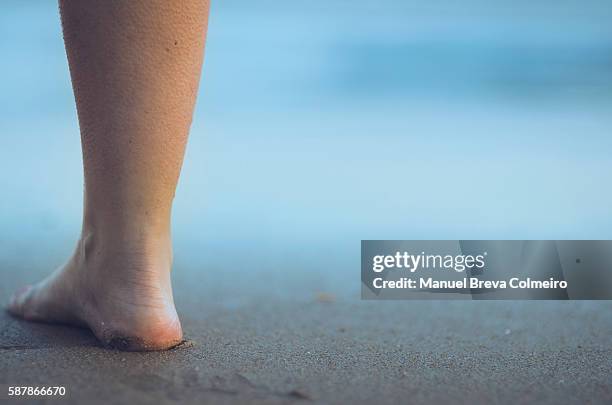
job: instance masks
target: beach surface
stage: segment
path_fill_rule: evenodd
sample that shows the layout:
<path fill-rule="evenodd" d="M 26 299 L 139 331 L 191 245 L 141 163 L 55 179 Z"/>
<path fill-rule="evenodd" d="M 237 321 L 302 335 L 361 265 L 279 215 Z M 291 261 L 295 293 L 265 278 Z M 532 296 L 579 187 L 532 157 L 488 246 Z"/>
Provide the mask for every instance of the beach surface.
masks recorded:
<path fill-rule="evenodd" d="M 30 323 L 0 313 L 0 382 L 5 400 L 8 386 L 65 386 L 67 394 L 62 402 L 76 404 L 88 400 L 110 403 L 144 402 L 167 403 L 391 403 L 482 403 L 603 404 L 612 401 L 612 302 L 407 301 L 399 302 L 363 301 L 348 287 L 319 289 L 322 272 L 314 268 L 310 275 L 253 271 L 247 280 L 235 269 L 212 266 L 216 271 L 204 271 L 205 263 L 183 263 L 179 259 L 174 272 L 177 305 L 182 319 L 186 343 L 170 351 L 143 353 L 121 352 L 102 348 L 89 331 L 69 327 Z M 0 297 L 5 302 L 10 292 L 24 283 L 33 281 L 46 271 L 39 258 L 19 262 L 4 255 L 0 265 L 15 271 L 5 272 Z M 257 277 L 265 278 L 273 288 L 250 288 Z M 354 283 L 358 283 L 357 268 Z"/>

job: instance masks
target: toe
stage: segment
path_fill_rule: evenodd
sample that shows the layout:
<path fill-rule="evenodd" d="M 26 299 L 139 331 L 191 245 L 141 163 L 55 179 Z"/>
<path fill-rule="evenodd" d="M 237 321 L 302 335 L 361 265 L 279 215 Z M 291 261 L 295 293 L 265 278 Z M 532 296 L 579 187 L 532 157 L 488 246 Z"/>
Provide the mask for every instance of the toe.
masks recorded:
<path fill-rule="evenodd" d="M 20 317 L 24 317 L 25 311 L 24 312 L 25 304 L 31 294 L 33 287 L 30 285 L 28 285 L 23 287 L 14 293 L 8 304 L 7 309 L 10 314 Z"/>

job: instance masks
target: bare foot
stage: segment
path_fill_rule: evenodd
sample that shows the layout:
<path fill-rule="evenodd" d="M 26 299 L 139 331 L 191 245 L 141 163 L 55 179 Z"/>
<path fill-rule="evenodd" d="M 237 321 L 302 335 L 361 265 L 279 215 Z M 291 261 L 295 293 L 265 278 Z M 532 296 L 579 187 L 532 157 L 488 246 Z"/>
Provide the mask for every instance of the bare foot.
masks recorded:
<path fill-rule="evenodd" d="M 69 261 L 40 283 L 25 288 L 15 293 L 7 310 L 15 316 L 31 321 L 71 324 L 90 328 L 99 340 L 107 346 L 123 350 L 135 351 L 167 349 L 181 343 L 182 331 L 173 300 L 170 279 L 172 255 L 169 237 L 156 238 L 152 241 L 147 237 L 132 238 L 136 243 L 126 240 L 104 240 L 90 233 L 79 241 L 75 252 Z"/>

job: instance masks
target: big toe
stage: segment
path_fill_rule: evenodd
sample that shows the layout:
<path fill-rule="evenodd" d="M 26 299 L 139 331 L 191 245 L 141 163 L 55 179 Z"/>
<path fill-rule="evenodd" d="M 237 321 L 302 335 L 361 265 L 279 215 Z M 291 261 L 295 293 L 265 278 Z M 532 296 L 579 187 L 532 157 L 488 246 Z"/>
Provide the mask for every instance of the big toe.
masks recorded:
<path fill-rule="evenodd" d="M 62 294 L 63 290 L 57 289 L 55 284 L 44 281 L 33 286 L 27 286 L 15 293 L 7 308 L 9 313 L 15 316 L 30 321 L 73 324 L 80 325 L 81 323 L 78 317 L 76 317 L 74 309 L 69 306 L 69 300 L 66 294 Z"/>
<path fill-rule="evenodd" d="M 25 318 L 26 316 L 26 310 L 28 302 L 31 301 L 31 297 L 33 292 L 33 286 L 29 285 L 23 287 L 14 293 L 8 304 L 7 309 L 9 313 L 15 316 Z"/>

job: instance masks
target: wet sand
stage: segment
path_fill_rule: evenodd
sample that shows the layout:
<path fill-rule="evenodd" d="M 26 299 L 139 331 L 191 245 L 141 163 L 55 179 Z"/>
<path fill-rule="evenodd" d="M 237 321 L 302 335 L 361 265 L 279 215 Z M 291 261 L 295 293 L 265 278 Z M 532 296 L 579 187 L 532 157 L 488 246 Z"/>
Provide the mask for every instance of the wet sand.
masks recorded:
<path fill-rule="evenodd" d="M 178 310 L 181 314 L 187 343 L 168 352 L 130 353 L 102 349 L 88 331 L 75 328 L 28 323 L 0 314 L 0 385 L 5 392 L 8 385 L 66 386 L 66 403 L 81 403 L 85 399 L 103 402 L 210 403 L 442 403 L 610 403 L 612 399 L 612 302 L 361 302 L 351 283 L 320 291 L 322 270 L 274 273 L 254 265 L 246 282 L 235 283 L 237 271 L 230 268 L 212 274 L 199 269 L 206 264 L 177 260 L 174 277 Z M 21 283 L 34 280 L 44 273 L 43 258 L 34 256 L 19 264 L 11 254 L 0 257 L 5 276 L 0 291 L 2 301 Z M 261 276 L 275 287 L 261 290 L 252 282 Z"/>

